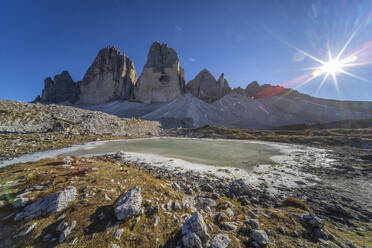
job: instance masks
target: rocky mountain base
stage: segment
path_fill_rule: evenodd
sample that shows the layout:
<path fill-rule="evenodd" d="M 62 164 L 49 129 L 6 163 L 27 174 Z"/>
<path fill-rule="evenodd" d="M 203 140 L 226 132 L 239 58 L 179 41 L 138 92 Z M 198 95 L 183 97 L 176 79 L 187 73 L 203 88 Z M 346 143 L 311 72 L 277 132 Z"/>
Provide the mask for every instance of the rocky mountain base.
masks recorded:
<path fill-rule="evenodd" d="M 178 173 L 144 165 L 123 163 L 122 153 L 114 155 L 89 158 L 68 157 L 55 159 L 46 159 L 33 163 L 13 165 L 0 170 L 0 178 L 3 182 L 3 193 L 0 197 L 0 246 L 33 247 L 92 247 L 225 247 L 366 247 L 371 246 L 372 227 L 359 221 L 353 228 L 320 218 L 301 200 L 292 198 L 277 202 L 276 206 L 270 205 L 276 201 L 263 192 L 256 192 L 245 186 L 238 180 L 218 180 L 196 172 Z M 33 211 L 35 209 L 44 209 L 40 214 Z M 221 186 L 215 187 L 214 183 Z M 257 202 L 252 202 L 255 197 Z"/>

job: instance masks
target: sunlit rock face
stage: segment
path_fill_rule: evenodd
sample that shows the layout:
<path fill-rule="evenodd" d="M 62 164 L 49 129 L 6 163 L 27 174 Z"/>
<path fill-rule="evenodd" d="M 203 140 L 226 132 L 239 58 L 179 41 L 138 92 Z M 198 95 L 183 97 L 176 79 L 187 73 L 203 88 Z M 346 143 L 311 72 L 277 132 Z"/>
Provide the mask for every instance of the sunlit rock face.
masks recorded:
<path fill-rule="evenodd" d="M 44 80 L 44 87 L 41 98 L 39 98 L 36 100 L 45 103 L 50 103 L 71 102 L 71 103 L 75 102 L 78 96 L 79 90 L 77 85 L 72 79 L 68 71 L 63 71 L 62 73 L 55 76 L 53 80 L 49 77 Z"/>
<path fill-rule="evenodd" d="M 197 97 L 209 103 L 213 102 L 221 98 L 232 91 L 227 81 L 224 77 L 223 72 L 217 81 L 215 78 L 208 70 L 204 69 L 192 80 L 186 85 L 186 90 L 196 97 Z"/>
<path fill-rule="evenodd" d="M 79 82 L 80 92 L 78 103 L 88 105 L 100 104 L 114 100 L 127 100 L 133 98 L 133 89 L 136 82 L 136 73 L 133 62 L 128 57 L 123 54 L 114 46 L 109 46 L 100 50 L 93 63 L 88 69 L 82 81 Z"/>
<path fill-rule="evenodd" d="M 179 64 L 179 58 L 174 49 L 170 48 L 165 43 L 161 44 L 156 41 L 151 46 L 148 54 L 147 61 L 137 82 L 134 91 L 135 100 L 146 103 L 165 102 L 171 101 L 184 93 L 185 84 L 184 75 L 184 71 Z"/>

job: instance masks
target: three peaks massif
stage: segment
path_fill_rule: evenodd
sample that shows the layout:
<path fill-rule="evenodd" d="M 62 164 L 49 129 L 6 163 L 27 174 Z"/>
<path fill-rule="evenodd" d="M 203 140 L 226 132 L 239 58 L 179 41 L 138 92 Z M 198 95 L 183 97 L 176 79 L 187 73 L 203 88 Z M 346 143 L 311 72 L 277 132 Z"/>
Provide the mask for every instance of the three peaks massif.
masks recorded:
<path fill-rule="evenodd" d="M 304 123 L 313 123 L 351 119 L 363 119 L 372 118 L 372 102 L 336 101 L 312 97 L 287 88 L 266 84 L 261 86 L 256 82 L 252 82 L 245 89 L 239 88 L 231 89 L 222 72 L 218 80 L 205 68 L 192 80 L 185 84 L 184 71 L 180 65 L 180 61 L 176 51 L 164 43 L 156 41 L 151 46 L 142 72 L 138 79 L 133 61 L 115 47 L 111 46 L 101 49 L 81 81 L 74 82 L 68 72 L 64 71 L 53 79 L 49 77 L 45 79 L 45 85 L 41 96 L 37 97 L 34 101 L 47 104 L 54 103 L 69 105 L 92 110 L 97 110 L 123 117 L 140 117 L 146 119 L 160 121 L 165 128 L 178 127 L 197 127 L 210 124 L 215 125 L 247 129 L 256 128 L 270 129 L 285 125 Z"/>

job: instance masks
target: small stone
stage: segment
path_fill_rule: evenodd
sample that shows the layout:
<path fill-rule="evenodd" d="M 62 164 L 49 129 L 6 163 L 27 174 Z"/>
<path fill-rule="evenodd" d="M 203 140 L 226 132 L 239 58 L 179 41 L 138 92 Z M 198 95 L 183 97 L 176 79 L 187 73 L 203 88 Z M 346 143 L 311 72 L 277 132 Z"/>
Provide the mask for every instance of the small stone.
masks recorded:
<path fill-rule="evenodd" d="M 324 226 L 325 222 L 325 220 L 321 219 L 318 217 L 312 214 L 306 214 L 302 216 L 303 219 L 306 223 L 315 228 L 322 228 Z"/>
<path fill-rule="evenodd" d="M 226 210 L 227 214 L 231 217 L 229 218 L 233 218 L 234 216 L 234 212 L 230 209 L 232 208 L 227 208 Z"/>
<path fill-rule="evenodd" d="M 173 210 L 178 211 L 178 210 L 182 210 L 182 208 L 180 204 L 178 203 L 180 202 L 174 202 L 173 207 L 172 205 Z"/>
<path fill-rule="evenodd" d="M 59 239 L 59 243 L 61 243 L 65 241 L 67 237 L 71 234 L 71 231 L 75 228 L 76 224 L 76 223 L 75 219 L 73 222 L 72 220 L 71 226 L 68 227 L 64 229 L 60 235 Z"/>
<path fill-rule="evenodd" d="M 211 248 L 226 248 L 230 245 L 231 241 L 228 235 L 224 234 L 219 234 L 215 236 L 211 242 L 210 247 Z"/>
<path fill-rule="evenodd" d="M 65 230 L 66 227 L 68 227 L 68 223 L 64 221 L 60 221 L 62 222 L 57 226 L 56 231 L 60 232 L 64 230 Z"/>
<path fill-rule="evenodd" d="M 284 235 L 288 234 L 287 233 L 284 227 L 280 227 L 279 230 L 280 233 Z"/>
<path fill-rule="evenodd" d="M 78 241 L 78 237 L 76 237 L 70 241 L 69 245 L 72 246 L 70 245 L 75 245 Z"/>
<path fill-rule="evenodd" d="M 158 216 L 153 216 L 154 222 L 154 227 L 157 227 L 160 221 L 160 217 Z"/>
<path fill-rule="evenodd" d="M 202 248 L 203 246 L 202 242 L 198 236 L 195 233 L 191 232 L 183 236 L 182 241 L 184 247 L 189 248 L 194 248 L 194 247 L 198 248 Z"/>
<path fill-rule="evenodd" d="M 215 223 L 219 224 L 224 221 L 228 218 L 226 214 L 222 212 L 218 214 L 215 216 Z"/>
<path fill-rule="evenodd" d="M 105 201 L 111 201 L 111 198 L 106 194 L 104 194 L 104 197 Z"/>
<path fill-rule="evenodd" d="M 16 238 L 27 235 L 29 233 L 36 227 L 37 223 L 34 223 L 30 225 L 23 231 L 22 231 L 16 235 L 13 236 L 13 238 Z"/>
<path fill-rule="evenodd" d="M 225 222 L 222 227 L 223 230 L 228 231 L 234 231 L 238 228 L 237 227 L 234 223 L 229 222 Z"/>
<path fill-rule="evenodd" d="M 264 230 L 253 230 L 252 235 L 252 239 L 257 242 L 260 246 L 264 246 L 268 244 L 269 242 L 268 236 Z"/>
<path fill-rule="evenodd" d="M 156 214 L 159 212 L 159 205 L 155 205 L 151 207 L 149 212 L 151 215 Z"/>
<path fill-rule="evenodd" d="M 57 219 L 57 221 L 64 219 L 66 216 L 65 212 L 64 214 L 60 215 Z"/>
<path fill-rule="evenodd" d="M 257 218 L 257 215 L 253 212 L 250 210 L 249 209 L 248 214 L 251 218 Z"/>
<path fill-rule="evenodd" d="M 249 219 L 245 221 L 243 221 L 252 227 L 254 229 L 258 229 L 259 227 L 259 223 L 257 219 Z"/>
<path fill-rule="evenodd" d="M 124 231 L 124 229 L 116 229 L 113 234 L 113 235 L 116 240 L 120 240 L 121 237 Z"/>
<path fill-rule="evenodd" d="M 176 190 L 180 190 L 181 188 L 177 183 L 173 182 L 171 186 L 172 186 L 172 188 Z"/>

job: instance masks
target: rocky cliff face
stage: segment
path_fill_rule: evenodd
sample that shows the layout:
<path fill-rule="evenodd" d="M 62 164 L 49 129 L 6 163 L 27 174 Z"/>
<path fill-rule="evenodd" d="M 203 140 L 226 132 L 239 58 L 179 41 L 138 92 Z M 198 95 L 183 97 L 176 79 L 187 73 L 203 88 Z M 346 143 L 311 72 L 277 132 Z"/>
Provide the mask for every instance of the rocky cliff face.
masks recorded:
<path fill-rule="evenodd" d="M 80 89 L 79 104 L 91 105 L 104 103 L 113 100 L 127 100 L 133 98 L 133 89 L 136 82 L 136 73 L 133 62 L 126 56 L 119 51 L 116 47 L 109 46 L 100 50 L 93 63 L 89 68 L 84 76 L 83 80 L 79 84 Z"/>
<path fill-rule="evenodd" d="M 295 90 L 288 88 L 282 87 L 284 86 L 266 84 L 260 85 L 256 82 L 258 81 L 253 81 L 252 83 L 248 84 L 246 88 L 244 90 L 240 87 L 234 88 L 232 91 L 233 93 L 238 94 L 245 95 L 252 98 L 264 98 L 274 96 L 304 96 L 306 95 L 302 94 Z"/>
<path fill-rule="evenodd" d="M 135 100 L 146 103 L 165 102 L 171 101 L 184 93 L 185 82 L 183 69 L 179 66 L 179 59 L 177 54 L 174 49 L 168 47 L 168 45 L 164 43 L 154 42 L 151 46 L 148 54 L 147 61 L 137 82 L 134 91 Z"/>
<path fill-rule="evenodd" d="M 77 100 L 78 95 L 79 91 L 77 84 L 73 81 L 68 71 L 63 71 L 62 73 L 55 76 L 53 80 L 49 77 L 45 79 L 44 84 L 44 88 L 42 94 L 43 95 L 35 100 L 45 103 L 58 103 L 67 101 L 73 103 Z"/>
<path fill-rule="evenodd" d="M 186 85 L 186 90 L 196 97 L 197 97 L 209 103 L 213 102 L 221 98 L 225 95 L 231 92 L 231 89 L 227 81 L 224 77 L 223 72 L 217 81 L 212 74 L 208 70 L 204 69 L 192 80 Z"/>

